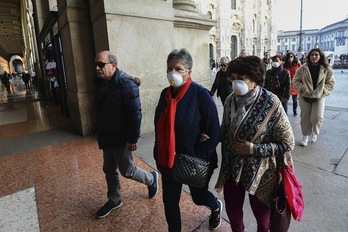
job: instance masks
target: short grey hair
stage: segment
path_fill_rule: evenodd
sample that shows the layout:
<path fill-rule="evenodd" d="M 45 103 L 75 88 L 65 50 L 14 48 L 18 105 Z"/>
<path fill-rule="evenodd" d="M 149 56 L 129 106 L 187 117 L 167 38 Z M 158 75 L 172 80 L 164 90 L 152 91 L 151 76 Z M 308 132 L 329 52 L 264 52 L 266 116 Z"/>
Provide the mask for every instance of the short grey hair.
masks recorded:
<path fill-rule="evenodd" d="M 226 55 L 225 57 L 221 57 L 220 60 L 220 65 L 222 63 L 226 64 L 229 63 L 229 59 Z"/>
<path fill-rule="evenodd" d="M 190 53 L 184 48 L 183 48 L 179 50 L 175 49 L 169 54 L 167 60 L 167 65 L 170 61 L 175 60 L 181 61 L 179 62 L 186 68 L 184 69 L 190 70 L 192 69 L 193 63 L 192 57 Z"/>
<path fill-rule="evenodd" d="M 118 63 L 118 59 L 117 59 L 116 55 L 112 54 L 108 54 L 108 56 L 109 62 L 113 62 L 117 64 Z"/>

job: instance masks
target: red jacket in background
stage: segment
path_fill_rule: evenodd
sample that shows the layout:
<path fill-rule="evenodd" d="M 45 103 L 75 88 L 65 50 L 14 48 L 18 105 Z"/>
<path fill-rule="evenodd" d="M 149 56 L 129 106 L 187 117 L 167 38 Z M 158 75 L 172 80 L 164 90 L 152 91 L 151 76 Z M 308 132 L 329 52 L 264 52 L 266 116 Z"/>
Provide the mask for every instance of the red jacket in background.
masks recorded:
<path fill-rule="evenodd" d="M 299 63 L 296 65 L 291 66 L 293 67 L 284 67 L 284 69 L 288 70 L 290 74 L 291 81 L 291 83 L 293 79 L 297 70 L 300 66 L 303 66 Z M 292 83 L 291 85 L 291 89 L 290 94 L 293 95 L 298 95 L 298 93 L 295 89 Z"/>

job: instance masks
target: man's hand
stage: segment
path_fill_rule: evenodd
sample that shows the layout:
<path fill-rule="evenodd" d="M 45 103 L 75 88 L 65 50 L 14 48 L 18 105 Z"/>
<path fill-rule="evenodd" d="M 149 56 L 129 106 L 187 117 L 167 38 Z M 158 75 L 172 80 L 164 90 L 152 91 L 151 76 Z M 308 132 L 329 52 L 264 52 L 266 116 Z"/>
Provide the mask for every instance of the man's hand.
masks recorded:
<path fill-rule="evenodd" d="M 136 143 L 134 144 L 127 143 L 127 145 L 126 146 L 129 151 L 135 151 L 137 148 L 137 144 Z"/>

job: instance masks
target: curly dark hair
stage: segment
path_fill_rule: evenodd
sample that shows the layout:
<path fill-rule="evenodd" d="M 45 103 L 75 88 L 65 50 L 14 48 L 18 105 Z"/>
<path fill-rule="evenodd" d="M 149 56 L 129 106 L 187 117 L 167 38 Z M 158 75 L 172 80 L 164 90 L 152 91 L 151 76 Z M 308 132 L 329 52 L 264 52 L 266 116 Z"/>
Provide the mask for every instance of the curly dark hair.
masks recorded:
<path fill-rule="evenodd" d="M 272 61 L 275 62 L 277 61 L 278 58 L 281 62 L 282 60 L 282 56 L 280 55 L 275 55 L 271 57 Z"/>
<path fill-rule="evenodd" d="M 325 56 L 324 52 L 319 48 L 315 48 L 313 49 L 309 52 L 307 57 L 308 57 L 307 61 L 305 62 L 309 65 L 312 65 L 311 59 L 310 58 L 312 53 L 316 51 L 317 52 L 320 54 L 320 60 L 318 61 L 319 65 L 322 65 L 326 70 L 329 66 L 329 64 L 327 58 Z"/>
<path fill-rule="evenodd" d="M 257 84 L 262 86 L 263 84 L 265 69 L 264 65 L 262 61 L 259 57 L 255 56 L 248 56 L 244 57 L 239 57 L 229 62 L 226 72 L 226 76 L 229 77 L 233 74 L 231 73 L 236 73 L 239 75 L 244 75 L 248 77 L 248 79 L 249 79 Z"/>

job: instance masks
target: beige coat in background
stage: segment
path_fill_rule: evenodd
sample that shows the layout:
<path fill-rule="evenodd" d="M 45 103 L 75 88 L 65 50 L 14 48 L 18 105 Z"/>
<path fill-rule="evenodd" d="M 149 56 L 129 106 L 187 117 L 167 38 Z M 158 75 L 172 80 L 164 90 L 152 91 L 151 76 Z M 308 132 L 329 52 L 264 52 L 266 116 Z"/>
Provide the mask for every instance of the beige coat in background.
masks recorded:
<path fill-rule="evenodd" d="M 325 69 L 321 66 L 320 67 L 319 75 L 317 85 L 317 86 L 313 91 L 313 85 L 311 75 L 307 64 L 302 65 L 296 72 L 294 77 L 292 81 L 294 88 L 298 91 L 300 95 L 304 97 L 315 98 L 319 99 L 323 97 L 329 96 L 335 84 L 335 80 L 331 66 Z"/>

